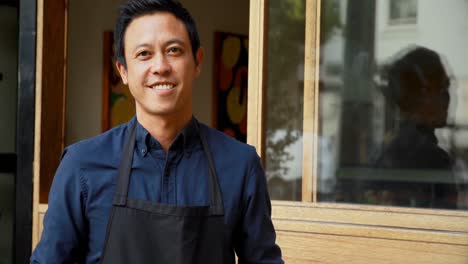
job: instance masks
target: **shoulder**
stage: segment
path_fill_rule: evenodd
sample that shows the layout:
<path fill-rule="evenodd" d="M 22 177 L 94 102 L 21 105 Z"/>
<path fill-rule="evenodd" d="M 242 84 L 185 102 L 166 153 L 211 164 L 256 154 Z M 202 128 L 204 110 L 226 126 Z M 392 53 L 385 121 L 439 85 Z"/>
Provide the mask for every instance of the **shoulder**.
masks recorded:
<path fill-rule="evenodd" d="M 239 141 L 217 130 L 201 124 L 200 129 L 206 140 L 212 155 L 217 171 L 222 175 L 227 175 L 233 179 L 244 179 L 244 181 L 248 181 L 247 179 L 252 175 L 263 175 L 263 169 L 260 158 L 256 151 L 255 147 L 252 146 Z M 231 176 L 236 175 L 236 178 Z"/>
<path fill-rule="evenodd" d="M 207 141 L 207 142 L 211 149 L 214 154 L 220 154 L 227 155 L 232 154 L 236 156 L 241 157 L 246 160 L 256 159 L 258 156 L 255 147 L 252 146 L 237 140 L 225 134 L 218 130 L 211 128 L 204 124 L 200 123 L 200 128 Z"/>
<path fill-rule="evenodd" d="M 103 163 L 113 163 L 119 156 L 124 143 L 127 132 L 130 122 L 111 129 L 106 132 L 94 137 L 77 142 L 65 148 L 62 157 L 62 163 L 65 163 L 74 167 L 79 167 L 83 168 L 92 164 Z"/>

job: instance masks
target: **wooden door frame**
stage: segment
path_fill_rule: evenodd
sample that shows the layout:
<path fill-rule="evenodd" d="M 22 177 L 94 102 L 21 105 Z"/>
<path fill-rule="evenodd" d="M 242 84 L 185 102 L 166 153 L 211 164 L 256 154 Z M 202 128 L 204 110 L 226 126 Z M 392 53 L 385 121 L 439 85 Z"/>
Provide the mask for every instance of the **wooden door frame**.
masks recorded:
<path fill-rule="evenodd" d="M 56 170 L 60 162 L 61 154 L 64 148 L 65 136 L 66 77 L 67 63 L 67 41 L 68 19 L 68 0 L 37 0 L 37 41 L 36 50 L 37 54 L 36 63 L 36 82 L 35 129 L 34 175 L 33 210 L 33 222 L 32 243 L 33 249 L 38 242 L 42 228 L 42 218 L 45 213 L 49 190 Z"/>

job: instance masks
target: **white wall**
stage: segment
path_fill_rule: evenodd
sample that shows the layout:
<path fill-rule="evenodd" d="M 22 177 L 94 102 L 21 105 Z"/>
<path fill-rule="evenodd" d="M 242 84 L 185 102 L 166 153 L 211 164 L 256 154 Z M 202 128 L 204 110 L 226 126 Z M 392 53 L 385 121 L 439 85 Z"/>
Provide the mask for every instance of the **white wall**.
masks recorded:
<path fill-rule="evenodd" d="M 103 58 L 102 49 L 103 40 L 102 36 L 104 31 L 113 29 L 117 16 L 117 8 L 121 0 L 102 0 L 98 1 L 86 0 L 71 0 L 69 6 L 68 56 L 67 87 L 66 146 L 82 139 L 94 136 L 101 133 L 101 122 L 102 62 Z M 196 21 L 200 35 L 202 45 L 205 49 L 205 58 L 202 69 L 202 74 L 196 85 L 194 92 L 194 114 L 203 122 L 211 125 L 212 79 L 212 71 L 214 32 L 219 31 L 248 34 L 249 14 L 249 0 L 183 0 L 182 2 L 192 14 Z"/>

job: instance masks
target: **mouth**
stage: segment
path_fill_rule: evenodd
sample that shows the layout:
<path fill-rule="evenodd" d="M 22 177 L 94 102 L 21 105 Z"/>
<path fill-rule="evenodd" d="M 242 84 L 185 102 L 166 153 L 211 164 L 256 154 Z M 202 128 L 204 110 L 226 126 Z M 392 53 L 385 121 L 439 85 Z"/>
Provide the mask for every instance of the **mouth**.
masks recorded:
<path fill-rule="evenodd" d="M 152 89 L 164 91 L 165 90 L 170 90 L 174 88 L 175 86 L 175 84 L 169 83 L 157 83 L 155 84 L 150 86 L 148 86 Z"/>

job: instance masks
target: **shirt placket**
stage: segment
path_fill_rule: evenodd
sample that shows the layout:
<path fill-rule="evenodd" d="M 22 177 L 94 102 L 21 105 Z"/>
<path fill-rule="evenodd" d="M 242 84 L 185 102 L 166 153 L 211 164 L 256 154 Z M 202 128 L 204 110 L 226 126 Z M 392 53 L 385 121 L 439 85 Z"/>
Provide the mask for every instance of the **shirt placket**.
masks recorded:
<path fill-rule="evenodd" d="M 165 203 L 170 204 L 174 204 L 176 203 L 175 199 L 176 195 L 175 193 L 176 189 L 175 184 L 175 178 L 176 176 L 174 172 L 175 170 L 174 165 L 176 164 L 173 162 L 176 156 L 176 152 L 174 151 L 169 151 L 167 155 L 166 161 L 164 167 L 163 175 L 162 194 L 162 202 Z"/>

